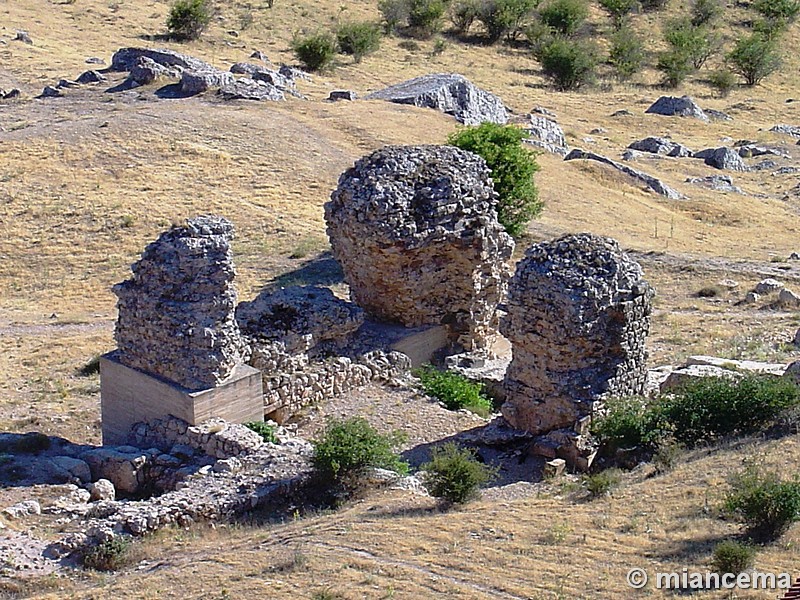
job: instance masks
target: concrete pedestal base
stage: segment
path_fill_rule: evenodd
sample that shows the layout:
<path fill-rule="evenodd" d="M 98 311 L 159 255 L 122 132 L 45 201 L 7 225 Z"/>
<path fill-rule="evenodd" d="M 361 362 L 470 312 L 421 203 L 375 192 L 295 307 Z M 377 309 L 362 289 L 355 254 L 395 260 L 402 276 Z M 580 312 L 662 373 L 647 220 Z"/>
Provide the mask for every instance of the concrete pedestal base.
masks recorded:
<path fill-rule="evenodd" d="M 233 423 L 264 420 L 261 372 L 248 365 L 238 365 L 225 382 L 213 388 L 197 391 L 188 390 L 168 381 L 121 364 L 115 351 L 100 357 L 102 431 L 103 443 L 107 445 L 119 445 L 127 443 L 132 426 L 136 423 L 161 418 L 170 415 L 181 419 L 192 425 L 197 425 L 213 417 L 220 418 Z"/>

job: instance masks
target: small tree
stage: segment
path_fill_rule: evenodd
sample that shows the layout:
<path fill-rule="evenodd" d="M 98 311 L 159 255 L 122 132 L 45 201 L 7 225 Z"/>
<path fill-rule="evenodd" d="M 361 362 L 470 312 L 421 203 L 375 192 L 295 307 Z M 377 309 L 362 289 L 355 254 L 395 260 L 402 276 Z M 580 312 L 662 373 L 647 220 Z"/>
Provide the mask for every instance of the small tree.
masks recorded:
<path fill-rule="evenodd" d="M 551 80 L 555 88 L 560 91 L 568 91 L 578 89 L 593 80 L 598 60 L 596 51 L 594 47 L 582 42 L 560 38 L 556 38 L 540 50 L 539 57 L 545 76 Z"/>
<path fill-rule="evenodd" d="M 617 77 L 621 80 L 628 80 L 642 68 L 645 58 L 644 48 L 641 39 L 630 29 L 626 27 L 622 27 L 611 36 L 611 45 L 608 62 L 613 68 Z"/>
<path fill-rule="evenodd" d="M 695 70 L 687 54 L 678 50 L 673 49 L 660 54 L 655 67 L 665 75 L 662 83 L 665 87 L 673 89 L 676 88 Z"/>
<path fill-rule="evenodd" d="M 577 32 L 588 16 L 588 4 L 583 0 L 552 0 L 539 10 L 539 15 L 542 22 L 555 31 L 565 36 L 570 36 Z"/>
<path fill-rule="evenodd" d="M 621 29 L 630 13 L 638 6 L 638 0 L 599 0 L 601 7 L 608 13 L 612 20 L 612 24 L 615 30 Z"/>
<path fill-rule="evenodd" d="M 718 91 L 721 97 L 727 97 L 730 92 L 736 85 L 736 77 L 730 70 L 718 70 L 709 75 L 708 81 L 711 86 Z"/>
<path fill-rule="evenodd" d="M 777 52 L 777 46 L 776 41 L 767 37 L 760 33 L 753 33 L 748 37 L 740 39 L 736 42 L 734 49 L 728 54 L 727 58 L 734 70 L 742 76 L 748 86 L 754 86 L 766 77 L 779 68 L 781 62 Z"/>
<path fill-rule="evenodd" d="M 528 19 L 538 4 L 539 0 L 486 0 L 483 4 L 477 18 L 485 28 L 490 41 L 495 42 L 505 35 L 510 40 L 516 39 L 522 32 Z"/>
<path fill-rule="evenodd" d="M 340 25 L 337 31 L 337 39 L 339 48 L 343 53 L 352 55 L 356 64 L 362 61 L 363 57 L 378 50 L 381 40 L 381 34 L 379 25 L 371 22 L 351 22 Z"/>
<path fill-rule="evenodd" d="M 457 0 L 450 5 L 450 18 L 456 31 L 460 34 L 467 33 L 474 22 L 479 16 L 481 12 L 481 0 Z"/>
<path fill-rule="evenodd" d="M 431 461 L 422 465 L 421 469 L 427 472 L 426 483 L 433 496 L 443 498 L 452 503 L 463 503 L 477 496 L 479 487 L 492 479 L 495 474 L 494 470 L 476 460 L 474 452 L 465 448 L 460 448 L 454 443 L 450 442 L 433 449 Z"/>
<path fill-rule="evenodd" d="M 390 33 L 396 31 L 402 26 L 407 24 L 410 12 L 410 0 L 379 0 L 378 4 L 378 8 L 384 20 L 386 31 Z"/>
<path fill-rule="evenodd" d="M 782 21 L 788 23 L 794 21 L 800 12 L 800 0 L 756 0 L 752 3 L 752 7 L 766 19 L 773 21 Z"/>
<path fill-rule="evenodd" d="M 475 127 L 464 128 L 448 137 L 448 144 L 473 152 L 484 158 L 490 170 L 495 189 L 499 196 L 497 211 L 498 220 L 509 234 L 515 237 L 522 235 L 528 222 L 540 213 L 543 207 L 532 177 L 539 169 L 534 153 L 523 146 L 524 132 L 517 127 L 499 125 L 487 122 Z"/>
<path fill-rule="evenodd" d="M 723 7 L 719 0 L 694 0 L 691 9 L 691 24 L 697 27 L 713 25 L 719 18 L 723 12 Z"/>
<path fill-rule="evenodd" d="M 337 43 L 335 37 L 330 33 L 317 33 L 306 37 L 293 40 L 292 44 L 292 48 L 299 61 L 310 71 L 319 71 L 325 69 L 333 63 L 337 50 Z"/>
<path fill-rule="evenodd" d="M 441 22 L 447 7 L 444 0 L 410 0 L 409 9 L 409 16 L 408 20 L 409 26 L 426 36 L 430 36 L 441 28 Z"/>
<path fill-rule="evenodd" d="M 664 9 L 667 5 L 669 0 L 641 0 L 642 10 L 646 12 L 656 12 Z"/>
<path fill-rule="evenodd" d="M 717 544 L 714 549 L 712 564 L 714 571 L 721 574 L 730 573 L 737 575 L 751 568 L 753 564 L 756 552 L 752 546 L 731 540 L 726 540 Z"/>
<path fill-rule="evenodd" d="M 211 21 L 211 11 L 207 0 L 177 0 L 170 10 L 167 21 L 167 27 L 171 36 L 179 40 L 193 40 L 199 38 L 202 33 Z"/>
<path fill-rule="evenodd" d="M 718 40 L 707 28 L 693 25 L 689 18 L 680 18 L 668 21 L 665 32 L 665 39 L 673 51 L 686 57 L 695 69 L 701 68 L 712 54 L 717 50 Z"/>

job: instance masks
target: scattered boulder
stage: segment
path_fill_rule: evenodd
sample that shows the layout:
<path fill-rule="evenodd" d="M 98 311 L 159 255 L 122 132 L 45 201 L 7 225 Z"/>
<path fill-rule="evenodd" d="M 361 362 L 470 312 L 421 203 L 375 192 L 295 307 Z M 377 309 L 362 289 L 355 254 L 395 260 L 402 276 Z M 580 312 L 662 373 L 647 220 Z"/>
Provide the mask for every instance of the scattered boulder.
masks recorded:
<path fill-rule="evenodd" d="M 694 154 L 694 158 L 698 158 L 703 159 L 706 164 L 715 168 L 723 170 L 744 171 L 748 171 L 749 169 L 742 159 L 738 152 L 728 147 L 722 147 L 718 148 L 711 148 L 699 151 Z"/>
<path fill-rule="evenodd" d="M 54 87 L 50 86 L 46 86 L 43 90 L 39 97 L 42 98 L 51 98 L 62 97 L 63 93 L 58 89 Z"/>
<path fill-rule="evenodd" d="M 55 87 L 58 89 L 71 88 L 76 88 L 80 85 L 78 82 L 64 79 L 60 79 L 57 83 Z"/>
<path fill-rule="evenodd" d="M 784 124 L 780 124 L 773 126 L 769 131 L 774 132 L 788 135 L 795 138 L 800 138 L 800 126 L 795 126 Z"/>
<path fill-rule="evenodd" d="M 631 143 L 628 148 L 635 150 L 674 157 L 690 157 L 694 154 L 690 149 L 678 143 L 666 138 L 658 137 L 648 137 L 641 140 Z"/>
<path fill-rule="evenodd" d="M 743 304 L 753 304 L 757 303 L 760 299 L 760 295 L 755 292 L 751 291 L 746 294 L 744 299 L 742 301 Z"/>
<path fill-rule="evenodd" d="M 787 365 L 779 363 L 770 363 L 758 361 L 728 359 L 703 355 L 695 355 L 688 358 L 684 366 L 713 366 L 741 373 L 765 375 L 782 376 L 786 369 Z"/>
<path fill-rule="evenodd" d="M 666 96 L 662 96 L 644 112 L 648 113 L 669 116 L 692 117 L 706 122 L 710 119 L 706 114 L 695 102 L 691 97 L 687 96 L 678 97 Z"/>
<path fill-rule="evenodd" d="M 13 88 L 10 90 L 4 90 L 0 89 L 0 100 L 10 100 L 18 98 L 21 96 L 21 91 L 17 88 Z"/>
<path fill-rule="evenodd" d="M 17 519 L 32 515 L 41 515 L 41 506 L 39 502 L 35 500 L 26 500 L 13 505 L 3 510 L 3 514 L 11 518 Z"/>
<path fill-rule="evenodd" d="M 186 94 L 195 94 L 202 93 L 212 88 L 220 88 L 233 85 L 236 81 L 232 73 L 212 68 L 200 71 L 190 70 L 183 71 L 181 75 L 181 91 Z"/>
<path fill-rule="evenodd" d="M 524 140 L 527 143 L 545 150 L 565 157 L 569 151 L 563 129 L 553 120 L 544 116 L 540 116 L 532 114 L 529 117 L 530 124 L 525 127 L 530 136 Z"/>
<path fill-rule="evenodd" d="M 32 45 L 33 41 L 27 31 L 21 30 L 17 30 L 14 38 L 12 39 L 15 41 L 19 41 L 28 44 Z"/>
<path fill-rule="evenodd" d="M 105 65 L 105 61 L 101 58 L 97 57 L 89 57 L 85 59 L 85 63 L 88 64 L 101 65 Z"/>
<path fill-rule="evenodd" d="M 618 117 L 633 116 L 632 112 L 626 109 L 620 109 L 622 110 L 618 110 L 611 114 L 612 117 Z"/>
<path fill-rule="evenodd" d="M 104 82 L 107 78 L 103 75 L 97 71 L 93 70 L 89 70 L 84 72 L 76 79 L 77 83 L 84 84 L 88 84 Z"/>
<path fill-rule="evenodd" d="M 135 60 L 130 69 L 127 81 L 136 83 L 138 85 L 148 85 L 163 77 L 176 79 L 180 77 L 180 68 L 165 66 L 146 56 L 140 56 Z"/>
<path fill-rule="evenodd" d="M 644 279 L 641 267 L 624 252 L 614 240 L 590 234 L 567 235 L 554 241 L 534 244 L 519 263 L 510 285 L 506 316 L 501 323 L 501 332 L 513 345 L 513 356 L 504 381 L 506 400 L 502 408 L 502 414 L 513 427 L 539 434 L 562 428 L 570 428 L 593 413 L 603 398 L 614 395 L 642 395 L 647 379 L 645 340 L 649 330 L 653 290 Z"/>
<path fill-rule="evenodd" d="M 90 501 L 112 501 L 116 499 L 116 490 L 113 483 L 107 479 L 103 479 L 101 478 L 88 486 L 88 490 L 90 493 Z"/>
<path fill-rule="evenodd" d="M 325 206 L 325 218 L 334 256 L 342 266 L 354 301 L 369 314 L 379 319 L 412 327 L 424 325 L 448 325 L 454 341 L 468 350 L 491 346 L 497 323 L 496 307 L 504 296 L 509 269 L 507 262 L 515 246 L 496 218 L 497 199 L 485 161 L 475 154 L 450 146 L 388 146 L 361 159 L 340 177 L 338 186 Z"/>
<path fill-rule="evenodd" d="M 784 288 L 784 284 L 772 278 L 767 278 L 757 283 L 754 289 L 755 293 L 760 295 L 767 294 L 777 291 Z"/>
<path fill-rule="evenodd" d="M 788 366 L 784 374 L 784 377 L 792 381 L 796 384 L 800 385 L 800 360 L 795 361 Z"/>
<path fill-rule="evenodd" d="M 758 156 L 769 155 L 777 156 L 785 158 L 789 158 L 788 154 L 776 148 L 771 148 L 763 146 L 760 146 L 754 143 L 746 143 L 748 144 L 739 145 L 738 148 L 739 155 L 743 158 L 758 157 Z"/>
<path fill-rule="evenodd" d="M 760 171 L 773 169 L 779 165 L 775 160 L 767 159 L 751 166 L 751 170 Z"/>
<path fill-rule="evenodd" d="M 704 112 L 710 119 L 720 121 L 732 121 L 732 117 L 726 113 L 717 110 L 711 109 L 705 109 Z"/>
<path fill-rule="evenodd" d="M 449 73 L 424 75 L 369 94 L 365 99 L 370 100 L 375 99 L 435 109 L 454 116 L 458 121 L 466 125 L 478 125 L 483 122 L 505 124 L 508 120 L 508 114 L 504 105 L 498 97 L 475 86 L 462 75 Z"/>
<path fill-rule="evenodd" d="M 800 173 L 800 167 L 789 166 L 785 166 L 778 169 L 771 175 L 775 176 Z"/>
<path fill-rule="evenodd" d="M 552 120 L 556 120 L 557 118 L 556 114 L 552 111 L 544 107 L 540 106 L 535 106 L 531 111 L 531 113 L 543 115 L 550 118 Z"/>
<path fill-rule="evenodd" d="M 56 456 L 50 460 L 59 468 L 67 472 L 73 478 L 75 478 L 84 483 L 91 481 L 91 472 L 89 466 L 85 461 L 75 458 L 67 456 Z"/>
<path fill-rule="evenodd" d="M 312 76 L 308 73 L 300 69 L 286 65 L 281 65 L 278 70 L 278 73 L 287 79 L 293 82 L 299 79 L 306 81 L 312 81 Z"/>
<path fill-rule="evenodd" d="M 133 278 L 113 287 L 118 299 L 118 317 L 115 333 L 120 361 L 127 366 L 155 374 L 193 390 L 213 387 L 229 376 L 236 365 L 246 361 L 248 350 L 233 316 L 237 298 L 233 282 L 235 275 L 230 245 L 233 234 L 233 225 L 224 218 L 215 216 L 200 216 L 163 234 L 146 248 L 141 259 L 132 266 Z"/>
<path fill-rule="evenodd" d="M 665 393 L 680 388 L 704 378 L 719 378 L 740 379 L 744 375 L 736 371 L 713 365 L 687 365 L 670 372 L 666 379 L 661 383 L 660 392 Z"/>
<path fill-rule="evenodd" d="M 351 101 L 357 100 L 357 96 L 356 92 L 349 90 L 334 90 L 330 92 L 328 99 L 330 101 L 338 101 L 342 100 Z"/>
<path fill-rule="evenodd" d="M 151 454 L 132 447 L 121 446 L 119 447 L 102 447 L 83 453 L 82 457 L 90 467 L 93 480 L 105 479 L 111 482 L 116 490 L 128 495 L 135 495 L 148 485 L 147 468 Z"/>
<path fill-rule="evenodd" d="M 717 191 L 744 194 L 744 191 L 740 188 L 734 185 L 732 178 L 726 175 L 720 176 L 715 175 L 701 178 L 687 178 L 685 182 Z"/>
<path fill-rule="evenodd" d="M 239 99 L 248 100 L 271 101 L 284 101 L 285 97 L 282 91 L 276 87 L 263 81 L 258 81 L 247 78 L 241 78 L 221 87 L 218 94 L 226 100 L 234 100 Z"/>
<path fill-rule="evenodd" d="M 111 70 L 118 71 L 130 71 L 141 56 L 147 58 L 164 67 L 173 67 L 183 70 L 206 71 L 214 69 L 209 64 L 202 60 L 167 49 L 154 49 L 129 47 L 119 49 L 112 57 Z"/>
<path fill-rule="evenodd" d="M 778 299 L 778 303 L 781 307 L 788 308 L 796 308 L 800 307 L 800 296 L 792 291 L 786 288 L 780 290 Z"/>
<path fill-rule="evenodd" d="M 643 183 L 649 189 L 661 195 L 671 199 L 680 199 L 684 197 L 681 194 L 658 179 L 638 170 L 610 159 L 601 155 L 579 149 L 574 149 L 565 157 L 564 161 L 580 159 L 594 160 L 606 164 L 623 173 Z"/>
<path fill-rule="evenodd" d="M 270 62 L 269 59 L 266 54 L 258 50 L 255 50 L 250 56 L 250 58 L 254 58 L 266 62 Z"/>

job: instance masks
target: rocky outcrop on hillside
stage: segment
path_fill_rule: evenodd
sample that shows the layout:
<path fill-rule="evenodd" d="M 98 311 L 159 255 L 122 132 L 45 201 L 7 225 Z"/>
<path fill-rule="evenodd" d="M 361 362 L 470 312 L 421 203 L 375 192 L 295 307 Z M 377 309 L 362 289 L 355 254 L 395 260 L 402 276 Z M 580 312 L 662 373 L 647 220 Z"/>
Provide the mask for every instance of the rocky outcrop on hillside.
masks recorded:
<path fill-rule="evenodd" d="M 709 117 L 690 96 L 677 97 L 667 96 L 662 96 L 645 111 L 647 113 L 668 116 L 692 117 L 704 121 L 709 121 Z"/>
<path fill-rule="evenodd" d="M 460 74 L 447 73 L 424 75 L 369 94 L 365 99 L 370 100 L 377 99 L 439 110 L 453 116 L 460 122 L 466 125 L 478 125 L 483 122 L 505 124 L 508 120 L 508 114 L 501 100 L 496 96 L 477 87 Z"/>
<path fill-rule="evenodd" d="M 235 366 L 245 361 L 248 350 L 234 317 L 237 296 L 233 281 L 235 274 L 230 246 L 233 235 L 233 225 L 222 217 L 200 216 L 163 234 L 146 248 L 141 259 L 132 265 L 133 277 L 113 287 L 118 299 L 119 315 L 115 332 L 120 361 L 128 366 L 158 375 L 189 389 L 202 389 L 213 387 L 229 376 Z"/>
<path fill-rule="evenodd" d="M 559 124 L 554 120 L 545 116 L 531 113 L 529 116 L 529 123 L 525 127 L 529 135 L 524 141 L 528 144 L 538 147 L 550 152 L 564 156 L 568 154 L 569 150 L 563 130 Z"/>
<path fill-rule="evenodd" d="M 497 200 L 485 161 L 476 155 L 451 146 L 388 146 L 363 158 L 340 177 L 338 186 L 325 206 L 327 229 L 335 257 L 341 263 L 354 301 L 373 317 L 411 327 L 423 325 L 447 325 L 458 343 L 469 349 L 484 347 L 492 343 L 496 322 L 495 308 L 504 297 L 509 269 L 507 262 L 513 250 L 513 242 L 498 222 L 495 211 Z"/>
<path fill-rule="evenodd" d="M 694 158 L 703 159 L 706 164 L 713 167 L 721 170 L 748 171 L 749 167 L 745 164 L 740 155 L 736 150 L 726 147 L 720 147 L 718 148 L 711 148 L 702 150 L 694 154 Z"/>
<path fill-rule="evenodd" d="M 645 152 L 673 157 L 692 157 L 693 151 L 682 145 L 667 138 L 659 137 L 648 137 L 641 140 L 635 141 L 630 144 L 628 148 L 642 152 Z"/>

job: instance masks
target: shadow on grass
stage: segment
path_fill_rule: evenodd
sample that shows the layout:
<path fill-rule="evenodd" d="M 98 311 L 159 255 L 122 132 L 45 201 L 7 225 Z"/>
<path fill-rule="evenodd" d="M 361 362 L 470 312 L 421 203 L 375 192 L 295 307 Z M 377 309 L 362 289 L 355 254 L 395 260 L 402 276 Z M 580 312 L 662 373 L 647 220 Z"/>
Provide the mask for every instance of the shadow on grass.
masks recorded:
<path fill-rule="evenodd" d="M 305 262 L 298 268 L 280 275 L 271 280 L 263 289 L 270 289 L 298 285 L 312 285 L 329 286 L 344 283 L 344 274 L 339 264 L 333 257 L 330 251 L 326 251 L 318 256 Z"/>

